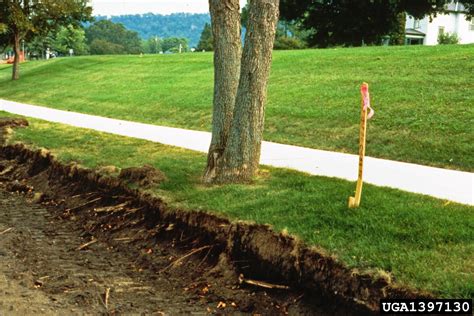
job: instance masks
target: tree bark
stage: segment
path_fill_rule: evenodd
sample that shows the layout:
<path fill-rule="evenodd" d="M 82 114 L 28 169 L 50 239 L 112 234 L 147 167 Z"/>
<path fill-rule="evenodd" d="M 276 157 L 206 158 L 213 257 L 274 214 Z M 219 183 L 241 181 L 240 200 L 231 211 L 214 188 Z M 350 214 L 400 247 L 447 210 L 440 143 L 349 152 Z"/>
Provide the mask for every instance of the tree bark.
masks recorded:
<path fill-rule="evenodd" d="M 240 182 L 246 182 L 251 181 L 258 169 L 259 164 L 264 123 L 265 104 L 267 93 L 267 83 L 271 68 L 272 54 L 279 13 L 279 0 L 249 0 L 249 16 L 246 36 L 242 59 L 240 78 L 229 137 L 222 158 L 218 163 L 218 169 L 213 182 L 219 183 Z"/>
<path fill-rule="evenodd" d="M 15 54 L 14 58 L 12 74 L 12 80 L 18 80 L 20 76 L 19 68 L 20 60 L 21 49 L 20 46 L 20 35 L 16 32 L 15 31 L 14 38 L 14 54 Z"/>
<path fill-rule="evenodd" d="M 242 56 L 240 6 L 239 0 L 209 0 L 214 44 L 214 92 L 213 109 L 212 138 L 208 156 L 207 165 L 204 176 L 204 182 L 212 182 L 216 175 L 216 167 L 224 152 L 226 146 L 231 124 L 239 80 L 241 58 Z"/>

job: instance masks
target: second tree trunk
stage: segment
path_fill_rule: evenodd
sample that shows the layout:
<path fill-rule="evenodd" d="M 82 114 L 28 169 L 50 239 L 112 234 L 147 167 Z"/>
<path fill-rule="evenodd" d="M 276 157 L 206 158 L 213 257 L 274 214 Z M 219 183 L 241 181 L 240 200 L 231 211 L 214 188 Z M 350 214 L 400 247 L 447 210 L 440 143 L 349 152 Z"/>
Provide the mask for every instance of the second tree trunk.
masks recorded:
<path fill-rule="evenodd" d="M 209 149 L 207 166 L 204 176 L 204 182 L 212 182 L 216 175 L 218 161 L 222 158 L 226 146 L 232 120 L 236 95 L 239 81 L 240 67 L 242 51 L 241 46 L 240 7 L 239 0 L 209 0 L 210 9 L 214 42 L 214 89 L 212 135 L 211 145 Z"/>

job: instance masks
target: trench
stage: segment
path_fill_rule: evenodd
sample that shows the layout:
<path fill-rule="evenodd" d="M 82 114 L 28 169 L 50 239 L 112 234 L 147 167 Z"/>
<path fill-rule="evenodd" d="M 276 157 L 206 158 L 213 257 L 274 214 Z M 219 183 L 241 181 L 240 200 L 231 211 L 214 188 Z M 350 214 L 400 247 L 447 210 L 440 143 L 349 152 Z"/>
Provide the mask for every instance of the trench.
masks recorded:
<path fill-rule="evenodd" d="M 108 314 L 138 312 L 172 314 L 188 313 L 221 314 L 306 315 L 368 315 L 377 313 L 379 299 L 392 297 L 421 298 L 429 295 L 394 286 L 385 279 L 356 273 L 330 257 L 289 236 L 275 233 L 269 226 L 230 221 L 212 214 L 171 209 L 158 198 L 129 187 L 120 179 L 103 175 L 93 170 L 83 169 L 74 164 L 62 164 L 45 150 L 34 151 L 21 144 L 3 146 L 0 150 L 0 197 L 5 204 L 0 229 L 9 225 L 15 228 L 4 235 L 14 239 L 0 239 L 0 251 L 4 247 L 13 267 L 18 260 L 25 263 L 27 277 L 20 286 L 40 291 L 49 299 L 82 312 L 90 312 L 89 307 Z M 25 238 L 15 241 L 15 234 L 23 230 L 25 223 L 27 231 L 39 230 L 39 235 L 68 236 L 52 244 L 50 240 L 39 244 L 31 244 L 35 238 Z M 75 297 L 71 298 L 60 274 L 70 270 Z M 37 279 L 46 276 L 51 280 L 60 280 L 60 285 Z M 132 284 L 131 290 L 116 280 L 124 280 L 124 275 L 128 277 L 126 284 Z M 58 267 L 59 272 L 54 270 L 42 271 L 43 267 Z M 15 275 L 6 274 L 6 279 L 15 280 Z M 84 260 L 98 264 L 80 265 Z M 60 261 L 49 260 L 57 255 Z M 71 260 L 78 265 L 70 268 Z M 18 244 L 31 247 L 24 250 Z M 13 303 L 4 308 L 16 308 Z M 14 223 L 8 220 L 22 218 Z M 16 195 L 13 203 L 11 194 Z M 108 301 L 105 305 L 106 290 Z M 82 249 L 77 248 L 89 244 Z"/>

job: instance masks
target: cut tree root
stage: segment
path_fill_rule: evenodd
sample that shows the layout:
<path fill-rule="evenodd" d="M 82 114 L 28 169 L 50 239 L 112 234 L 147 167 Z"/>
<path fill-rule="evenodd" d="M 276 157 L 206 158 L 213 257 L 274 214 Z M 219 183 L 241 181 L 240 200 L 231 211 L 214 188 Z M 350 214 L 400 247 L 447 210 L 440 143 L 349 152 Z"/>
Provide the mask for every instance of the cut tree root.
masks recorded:
<path fill-rule="evenodd" d="M 9 228 L 5 230 L 1 232 L 0 231 L 0 235 L 6 234 L 7 233 L 12 230 L 13 230 L 13 228 Z"/>
<path fill-rule="evenodd" d="M 94 239 L 80 246 L 75 250 L 79 251 L 82 250 L 97 242 L 97 239 Z"/>
<path fill-rule="evenodd" d="M 128 204 L 128 202 L 124 202 L 126 203 L 118 204 L 120 205 L 102 207 L 98 208 L 94 208 L 94 212 L 98 213 L 103 212 L 116 212 L 122 210 L 126 209 L 125 208 Z"/>
<path fill-rule="evenodd" d="M 171 268 L 175 267 L 179 264 L 181 263 L 187 258 L 195 254 L 204 250 L 212 248 L 212 246 L 204 246 L 197 249 L 195 249 L 190 252 L 182 257 L 181 257 L 174 261 L 166 267 L 164 269 L 160 270 L 160 273 L 162 273 Z"/>
<path fill-rule="evenodd" d="M 289 290 L 290 288 L 289 286 L 273 284 L 261 281 L 258 281 L 249 279 L 245 279 L 243 274 L 240 274 L 239 277 L 239 283 L 242 284 L 247 284 L 264 288 L 269 289 Z"/>
<path fill-rule="evenodd" d="M 105 307 L 108 311 L 108 305 L 110 293 L 110 288 L 106 288 L 104 296 Z"/>
<path fill-rule="evenodd" d="M 93 204 L 101 200 L 102 198 L 100 197 L 98 198 L 97 198 L 82 204 L 73 208 L 68 209 L 65 211 L 69 212 L 73 212 L 76 211 L 85 207 Z"/>

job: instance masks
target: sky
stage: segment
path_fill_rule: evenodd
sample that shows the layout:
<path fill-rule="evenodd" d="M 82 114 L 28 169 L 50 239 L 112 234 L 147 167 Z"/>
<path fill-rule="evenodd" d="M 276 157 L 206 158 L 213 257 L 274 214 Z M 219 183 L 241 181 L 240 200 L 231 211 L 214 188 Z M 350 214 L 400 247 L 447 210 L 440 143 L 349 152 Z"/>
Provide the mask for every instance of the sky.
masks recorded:
<path fill-rule="evenodd" d="M 135 14 L 152 13 L 167 14 L 180 12 L 195 13 L 205 13 L 209 12 L 208 4 L 208 0 L 92 0 L 92 5 L 94 10 L 93 15 L 114 15 Z M 242 7 L 248 0 L 240 0 Z"/>

